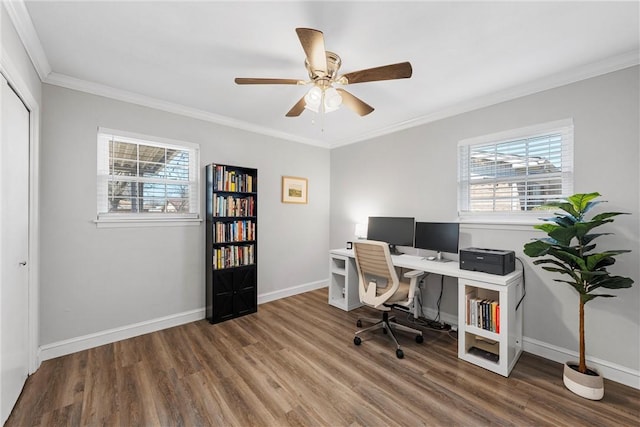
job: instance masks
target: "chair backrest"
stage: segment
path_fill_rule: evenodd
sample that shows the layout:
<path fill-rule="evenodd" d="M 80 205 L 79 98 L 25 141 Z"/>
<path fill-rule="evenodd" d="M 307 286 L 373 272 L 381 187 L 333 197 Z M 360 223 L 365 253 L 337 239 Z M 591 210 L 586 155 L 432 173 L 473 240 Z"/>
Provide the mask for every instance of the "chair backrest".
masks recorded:
<path fill-rule="evenodd" d="M 383 305 L 398 290 L 400 283 L 399 279 L 392 261 L 388 244 L 384 242 L 364 240 L 362 241 L 354 242 L 354 250 L 359 280 L 359 296 L 360 300 L 363 304 L 377 308 Z"/>

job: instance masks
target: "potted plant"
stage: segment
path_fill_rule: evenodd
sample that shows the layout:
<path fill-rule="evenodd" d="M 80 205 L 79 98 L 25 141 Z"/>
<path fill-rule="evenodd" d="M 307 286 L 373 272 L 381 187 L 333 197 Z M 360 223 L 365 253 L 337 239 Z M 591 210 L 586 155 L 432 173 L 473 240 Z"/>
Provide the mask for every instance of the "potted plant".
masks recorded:
<path fill-rule="evenodd" d="M 603 378 L 597 370 L 586 366 L 585 349 L 584 311 L 586 303 L 598 297 L 610 298 L 616 295 L 599 293 L 603 288 L 608 289 L 630 288 L 634 281 L 627 277 L 613 276 L 606 270 L 616 262 L 614 257 L 631 250 L 609 250 L 596 253 L 594 240 L 598 237 L 613 233 L 592 233 L 595 228 L 607 223 L 613 222 L 613 217 L 625 213 L 617 212 L 600 213 L 588 220 L 585 216 L 591 209 L 602 202 L 593 200 L 601 195 L 596 192 L 585 194 L 574 194 L 563 201 L 548 203 L 547 206 L 560 208 L 564 213 L 555 213 L 555 217 L 544 219 L 545 223 L 533 227 L 543 231 L 549 236 L 524 244 L 524 253 L 531 257 L 546 257 L 533 262 L 537 265 L 543 265 L 543 269 L 564 276 L 553 281 L 569 284 L 579 293 L 579 362 L 565 362 L 563 380 L 566 387 L 578 395 L 594 400 L 600 400 L 604 394 Z"/>

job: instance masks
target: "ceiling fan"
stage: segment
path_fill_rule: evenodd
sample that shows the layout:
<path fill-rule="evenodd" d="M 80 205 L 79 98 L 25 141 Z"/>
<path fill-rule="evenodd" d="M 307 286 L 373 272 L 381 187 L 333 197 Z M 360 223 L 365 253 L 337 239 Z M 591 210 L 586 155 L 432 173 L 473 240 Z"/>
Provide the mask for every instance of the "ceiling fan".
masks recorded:
<path fill-rule="evenodd" d="M 235 78 L 235 83 L 240 85 L 257 84 L 312 85 L 311 89 L 287 112 L 286 117 L 295 117 L 300 115 L 306 108 L 315 112 L 329 112 L 338 109 L 340 105 L 344 104 L 362 117 L 372 112 L 374 108 L 345 90 L 334 86 L 376 81 L 410 78 L 412 74 L 412 68 L 410 62 L 405 62 L 366 69 L 338 75 L 341 64 L 341 59 L 336 53 L 325 50 L 324 37 L 321 31 L 308 28 L 296 28 L 296 32 L 301 43 L 306 56 L 305 65 L 309 75 L 309 80 L 266 78 Z"/>

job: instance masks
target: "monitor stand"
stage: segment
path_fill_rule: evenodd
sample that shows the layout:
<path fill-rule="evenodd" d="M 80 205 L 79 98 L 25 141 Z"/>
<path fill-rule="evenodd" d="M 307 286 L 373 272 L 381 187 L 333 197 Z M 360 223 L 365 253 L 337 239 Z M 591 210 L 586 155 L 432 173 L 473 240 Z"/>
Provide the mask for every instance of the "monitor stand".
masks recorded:
<path fill-rule="evenodd" d="M 423 258 L 430 261 L 446 263 L 447 262 L 452 262 L 453 260 L 442 258 L 442 253 L 439 251 L 438 251 L 436 256 L 430 256 Z"/>
<path fill-rule="evenodd" d="M 390 244 L 389 243 L 390 254 L 393 255 L 402 255 L 403 253 L 397 250 L 396 245 Z"/>
<path fill-rule="evenodd" d="M 448 262 L 452 262 L 452 260 L 448 259 L 442 258 L 442 253 L 439 251 L 438 251 L 436 256 L 434 260 L 434 261 L 439 262 L 445 263 Z"/>

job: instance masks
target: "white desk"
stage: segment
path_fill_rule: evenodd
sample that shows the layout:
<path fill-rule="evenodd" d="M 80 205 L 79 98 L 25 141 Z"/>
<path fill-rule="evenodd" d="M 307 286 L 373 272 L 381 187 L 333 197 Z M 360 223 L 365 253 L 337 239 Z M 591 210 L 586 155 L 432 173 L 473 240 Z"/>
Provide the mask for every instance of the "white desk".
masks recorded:
<path fill-rule="evenodd" d="M 522 305 L 516 312 L 515 308 L 523 293 L 522 274 L 520 269 L 503 276 L 460 269 L 457 261 L 441 262 L 427 260 L 422 257 L 405 255 L 392 255 L 394 266 L 458 278 L 458 357 L 504 376 L 508 376 L 522 351 Z M 353 250 L 341 249 L 332 249 L 330 256 L 329 304 L 347 311 L 361 306 L 358 293 L 358 278 Z M 477 298 L 495 300 L 500 304 L 500 333 L 492 332 L 467 324 L 467 296 Z M 473 353 L 472 347 L 483 350 L 498 356 L 497 362 Z"/>

